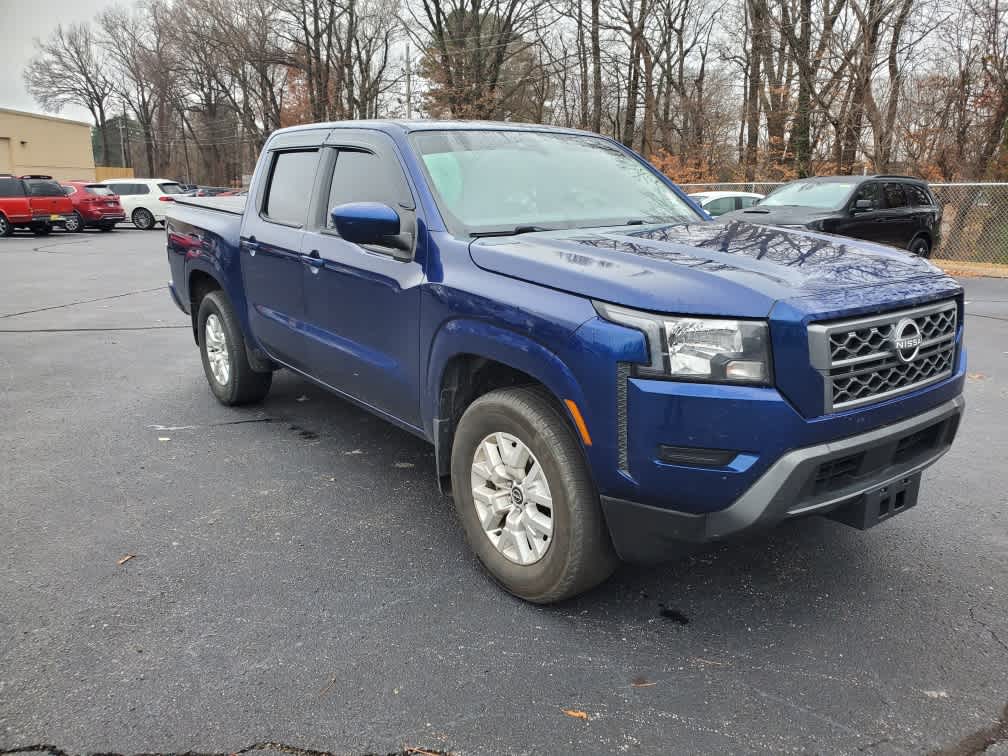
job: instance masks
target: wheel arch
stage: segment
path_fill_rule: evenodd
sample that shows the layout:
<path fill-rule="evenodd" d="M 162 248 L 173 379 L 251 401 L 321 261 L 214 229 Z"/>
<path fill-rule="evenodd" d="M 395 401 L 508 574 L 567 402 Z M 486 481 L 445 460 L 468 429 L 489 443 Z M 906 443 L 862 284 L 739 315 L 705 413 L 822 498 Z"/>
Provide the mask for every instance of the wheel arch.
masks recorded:
<path fill-rule="evenodd" d="M 450 490 L 450 460 L 455 428 L 465 409 L 477 398 L 495 389 L 520 385 L 535 385 L 540 387 L 553 401 L 584 449 L 586 441 L 571 413 L 568 400 L 577 407 L 584 406 L 583 392 L 575 376 L 557 354 L 528 336 L 479 321 L 456 320 L 442 327 L 434 339 L 428 364 L 425 408 L 430 417 L 429 429 L 434 442 L 437 473 L 442 491 Z"/>

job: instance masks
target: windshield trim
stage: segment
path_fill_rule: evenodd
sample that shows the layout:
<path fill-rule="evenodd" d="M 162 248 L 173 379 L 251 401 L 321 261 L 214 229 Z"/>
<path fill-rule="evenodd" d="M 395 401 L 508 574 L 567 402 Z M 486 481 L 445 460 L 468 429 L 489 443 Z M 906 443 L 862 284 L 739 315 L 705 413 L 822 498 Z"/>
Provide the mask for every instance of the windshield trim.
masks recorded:
<path fill-rule="evenodd" d="M 417 136 L 433 134 L 475 133 L 524 134 L 544 135 L 574 139 L 598 140 L 616 148 L 624 156 L 634 159 L 666 186 L 672 194 L 682 202 L 684 209 L 694 216 L 687 221 L 679 218 L 649 219 L 644 222 L 649 225 L 694 222 L 709 222 L 707 217 L 695 210 L 695 201 L 671 180 L 635 152 L 617 141 L 603 135 L 575 130 L 528 127 L 508 128 L 475 125 L 470 128 L 428 128 L 412 130 L 406 133 L 406 138 L 419 166 L 436 209 L 446 230 L 456 238 L 472 240 L 488 236 L 499 236 L 509 228 L 528 225 L 524 223 L 487 226 L 468 226 L 448 210 L 424 159 L 424 154 L 417 144 Z M 586 218 L 581 220 L 564 219 L 536 222 L 536 226 L 549 226 L 552 231 L 639 225 L 636 218 L 628 220 L 608 218 Z"/>

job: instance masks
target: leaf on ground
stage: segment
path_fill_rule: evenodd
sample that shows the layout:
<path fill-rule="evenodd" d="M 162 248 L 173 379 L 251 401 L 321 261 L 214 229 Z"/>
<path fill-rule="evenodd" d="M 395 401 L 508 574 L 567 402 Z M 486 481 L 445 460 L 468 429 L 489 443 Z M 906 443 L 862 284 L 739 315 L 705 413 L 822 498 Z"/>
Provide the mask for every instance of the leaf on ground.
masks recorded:
<path fill-rule="evenodd" d="M 633 688 L 638 688 L 651 687 L 656 685 L 656 682 L 650 681 L 644 676 L 639 676 L 634 678 L 631 684 Z"/>
<path fill-rule="evenodd" d="M 158 441 L 162 442 L 166 442 L 171 440 L 170 437 L 166 437 L 162 436 L 163 437 L 158 437 Z"/>
<path fill-rule="evenodd" d="M 585 712 L 580 710 L 568 709 L 562 709 L 563 713 L 570 717 L 578 719 L 585 721 L 589 721 L 589 715 Z"/>
<path fill-rule="evenodd" d="M 985 374 L 977 372 L 973 373 L 967 373 L 967 379 L 974 381 L 984 380 L 988 377 Z"/>
<path fill-rule="evenodd" d="M 136 554 L 127 554 L 121 558 L 117 560 L 116 564 L 120 566 L 131 559 L 135 558 Z"/>
<path fill-rule="evenodd" d="M 394 466 L 397 468 L 412 468 L 416 465 L 410 462 L 396 462 Z"/>
<path fill-rule="evenodd" d="M 306 395 L 302 395 L 295 400 L 298 402 L 304 402 L 309 401 L 309 397 Z"/>

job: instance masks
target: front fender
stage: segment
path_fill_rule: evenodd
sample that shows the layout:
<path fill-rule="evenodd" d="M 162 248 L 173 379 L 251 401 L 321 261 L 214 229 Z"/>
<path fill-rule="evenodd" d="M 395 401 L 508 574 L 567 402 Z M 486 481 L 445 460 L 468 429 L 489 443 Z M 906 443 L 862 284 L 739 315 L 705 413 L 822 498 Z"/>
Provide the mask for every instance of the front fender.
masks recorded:
<path fill-rule="evenodd" d="M 559 356 L 542 344 L 524 334 L 479 320 L 459 318 L 444 323 L 434 336 L 429 358 L 426 382 L 426 396 L 423 404 L 425 412 L 424 425 L 431 430 L 440 401 L 440 391 L 446 367 L 452 358 L 462 355 L 471 355 L 499 362 L 530 375 L 545 386 L 561 404 L 569 398 L 582 407 L 585 403 L 584 393 L 573 373 Z"/>

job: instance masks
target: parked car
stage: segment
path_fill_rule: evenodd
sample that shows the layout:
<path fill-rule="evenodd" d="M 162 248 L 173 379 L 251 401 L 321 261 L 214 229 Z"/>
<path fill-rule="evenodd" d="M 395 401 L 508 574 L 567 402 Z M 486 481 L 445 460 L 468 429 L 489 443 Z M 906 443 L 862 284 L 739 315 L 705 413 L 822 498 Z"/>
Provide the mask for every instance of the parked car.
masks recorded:
<path fill-rule="evenodd" d="M 0 237 L 12 235 L 16 228 L 27 228 L 37 235 L 48 235 L 55 225 L 62 225 L 73 211 L 73 205 L 60 186 L 50 176 L 38 175 L 29 175 L 18 177 L 8 174 L 0 174 Z"/>
<path fill-rule="evenodd" d="M 723 216 L 721 220 L 738 220 L 787 228 L 802 228 L 877 242 L 905 249 L 918 256 L 928 258 L 939 241 L 942 210 L 925 180 L 907 176 L 877 175 L 873 176 L 833 176 L 797 180 L 779 187 L 754 207 Z"/>
<path fill-rule="evenodd" d="M 144 230 L 153 229 L 156 224 L 164 221 L 165 213 L 177 197 L 183 194 L 182 186 L 176 182 L 165 179 L 146 179 L 127 178 L 123 179 L 109 179 L 104 183 L 119 196 L 120 202 L 128 219 L 138 228 Z"/>
<path fill-rule="evenodd" d="M 692 193 L 688 196 L 693 199 L 711 215 L 716 217 L 735 210 L 748 208 L 757 204 L 765 196 L 757 193 L 729 191 L 712 191 L 706 192 Z"/>
<path fill-rule="evenodd" d="M 608 577 L 620 558 L 642 562 L 672 558 L 693 547 L 809 515 L 824 515 L 864 530 L 915 506 L 923 470 L 949 450 L 964 406 L 963 289 L 929 262 L 885 247 L 796 230 L 707 221 L 679 189 L 640 157 L 612 139 L 573 130 L 501 124 L 347 122 L 285 128 L 267 139 L 246 198 L 182 199 L 168 210 L 167 239 L 173 301 L 189 315 L 210 390 L 226 406 L 258 401 L 268 393 L 274 369 L 288 368 L 433 444 L 437 480 L 451 494 L 470 544 L 493 577 L 510 592 L 536 603 L 577 595 Z"/>
<path fill-rule="evenodd" d="M 194 196 L 201 197 L 211 197 L 229 193 L 233 190 L 227 187 L 197 186 Z"/>
<path fill-rule="evenodd" d="M 117 223 L 124 221 L 126 216 L 118 197 L 106 184 L 81 181 L 69 181 L 61 184 L 73 204 L 74 211 L 66 219 L 64 226 L 67 231 L 76 232 L 88 227 L 98 228 L 103 231 L 111 231 Z"/>

